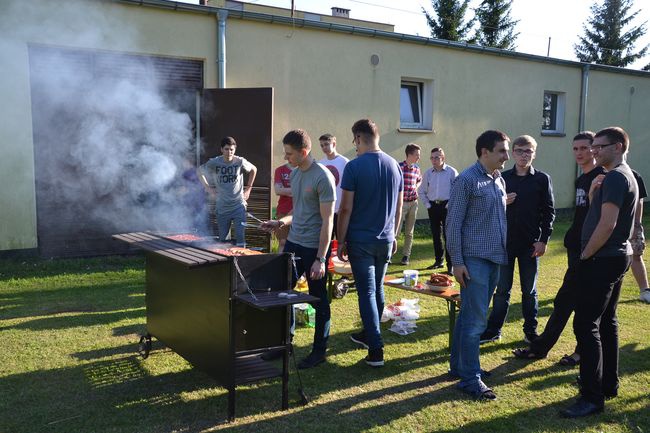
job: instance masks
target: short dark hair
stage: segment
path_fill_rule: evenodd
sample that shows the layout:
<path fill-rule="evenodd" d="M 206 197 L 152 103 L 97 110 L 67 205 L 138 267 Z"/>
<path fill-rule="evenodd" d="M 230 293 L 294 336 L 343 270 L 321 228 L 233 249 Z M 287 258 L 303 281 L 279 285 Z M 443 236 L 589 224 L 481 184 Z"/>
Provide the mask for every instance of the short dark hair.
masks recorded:
<path fill-rule="evenodd" d="M 591 143 L 593 143 L 593 138 L 594 140 L 595 133 L 591 131 L 586 130 L 580 132 L 576 135 L 573 137 L 573 141 L 582 140 L 587 140 Z"/>
<path fill-rule="evenodd" d="M 229 136 L 225 137 L 221 140 L 221 148 L 225 147 L 226 146 L 231 145 L 236 147 L 237 145 L 237 144 L 234 138 Z"/>
<path fill-rule="evenodd" d="M 405 152 L 406 156 L 415 153 L 416 150 L 421 150 L 421 147 L 415 143 L 408 143 L 405 148 Z"/>
<path fill-rule="evenodd" d="M 288 145 L 297 150 L 307 149 L 307 150 L 311 149 L 311 140 L 307 132 L 302 129 L 294 129 L 296 130 L 289 131 L 283 138 L 282 142 L 284 145 Z"/>
<path fill-rule="evenodd" d="M 504 133 L 500 131 L 496 130 L 487 130 L 478 137 L 476 141 L 476 153 L 479 159 L 484 148 L 489 151 L 493 151 L 497 141 L 510 141 L 509 137 Z"/>
<path fill-rule="evenodd" d="M 333 135 L 329 133 L 325 133 L 319 137 L 319 141 L 327 141 L 334 142 L 336 141 L 336 137 Z"/>
<path fill-rule="evenodd" d="M 372 120 L 368 119 L 361 119 L 356 121 L 352 127 L 352 132 L 355 136 L 360 135 L 364 136 L 366 139 L 371 138 L 373 139 L 379 137 L 379 132 L 376 124 Z"/>
<path fill-rule="evenodd" d="M 443 149 L 439 147 L 436 147 L 432 149 L 431 152 L 432 153 L 436 152 L 440 152 L 444 154 L 444 150 Z"/>
<path fill-rule="evenodd" d="M 600 130 L 595 134 L 594 138 L 599 137 L 607 137 L 612 143 L 621 142 L 623 146 L 623 154 L 627 151 L 629 147 L 629 137 L 625 130 L 624 131 L 621 127 L 614 126 L 606 128 Z"/>

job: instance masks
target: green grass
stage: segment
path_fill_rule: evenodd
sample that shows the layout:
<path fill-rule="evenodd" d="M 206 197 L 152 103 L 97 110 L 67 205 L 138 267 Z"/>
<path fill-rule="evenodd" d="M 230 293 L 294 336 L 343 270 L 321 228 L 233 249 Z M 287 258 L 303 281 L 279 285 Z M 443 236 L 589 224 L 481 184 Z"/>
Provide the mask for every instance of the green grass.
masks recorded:
<path fill-rule="evenodd" d="M 210 431 L 263 432 L 457 432 L 650 432 L 650 306 L 638 301 L 638 290 L 631 274 L 626 278 L 619 306 L 621 359 L 620 363 L 621 387 L 619 397 L 607 403 L 605 413 L 582 420 L 562 420 L 557 414 L 577 393 L 574 381 L 577 371 L 556 365 L 562 354 L 571 353 L 575 341 L 569 326 L 548 359 L 528 363 L 512 358 L 510 350 L 522 346 L 521 311 L 516 284 L 510 316 L 501 342 L 484 346 L 481 351 L 482 366 L 494 372 L 488 381 L 500 398 L 491 404 L 472 401 L 454 389 L 454 382 L 447 380 L 448 356 L 447 314 L 445 302 L 420 295 L 422 310 L 416 333 L 401 337 L 384 329 L 386 366 L 375 371 L 361 362 L 366 352 L 356 349 L 347 336 L 359 327 L 356 293 L 350 292 L 345 298 L 333 301 L 332 332 L 328 363 L 302 373 L 304 387 L 312 402 L 300 407 L 295 373 L 291 374 L 289 411 L 280 411 L 280 381 L 274 380 L 237 388 L 237 421 L 225 424 L 227 392 L 215 382 L 154 340 L 154 350 L 146 361 L 136 354 L 137 339 L 145 329 L 143 258 L 112 258 L 80 260 L 5 260 L 0 263 L 0 432 L 183 432 Z M 559 222 L 547 255 L 542 259 L 539 282 L 540 296 L 540 326 L 544 325 L 552 309 L 552 300 L 565 272 L 565 255 L 560 241 L 568 224 Z M 427 230 L 418 229 L 410 268 L 422 269 L 432 263 L 432 244 Z M 299 328 L 296 336 L 297 356 L 308 354 L 313 329 Z M 388 303 L 413 294 L 387 288 Z M 398 274 L 406 267 L 392 265 L 388 271 Z"/>

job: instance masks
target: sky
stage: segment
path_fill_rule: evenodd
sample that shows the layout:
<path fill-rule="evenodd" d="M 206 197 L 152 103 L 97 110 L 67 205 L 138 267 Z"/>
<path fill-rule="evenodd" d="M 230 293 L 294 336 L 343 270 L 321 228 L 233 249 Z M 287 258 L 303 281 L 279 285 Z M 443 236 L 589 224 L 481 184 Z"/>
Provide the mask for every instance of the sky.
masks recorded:
<path fill-rule="evenodd" d="M 578 36 L 583 33 L 582 26 L 590 15 L 590 7 L 595 0 L 514 0 L 511 14 L 513 19 L 519 20 L 516 30 L 520 33 L 518 38 L 516 51 L 526 53 L 545 56 L 549 53 L 551 57 L 569 60 L 577 60 L 573 50 L 573 45 L 578 42 Z M 294 0 L 297 10 L 331 15 L 331 7 L 335 6 L 350 9 L 350 18 L 394 24 L 396 32 L 430 37 L 430 32 L 422 10 L 423 7 L 432 13 L 431 0 Z M 647 4 L 647 0 L 634 0 L 633 11 L 641 10 L 633 24 L 638 25 L 646 21 L 650 24 L 650 8 Z M 249 0 L 244 2 L 287 8 L 291 8 L 291 0 Z M 627 67 L 639 70 L 650 62 L 650 53 L 645 58 Z M 637 44 L 636 49 L 650 43 L 650 30 Z M 476 7 L 480 0 L 471 0 L 471 7 Z M 198 3 L 194 0 L 186 0 L 192 3 Z"/>

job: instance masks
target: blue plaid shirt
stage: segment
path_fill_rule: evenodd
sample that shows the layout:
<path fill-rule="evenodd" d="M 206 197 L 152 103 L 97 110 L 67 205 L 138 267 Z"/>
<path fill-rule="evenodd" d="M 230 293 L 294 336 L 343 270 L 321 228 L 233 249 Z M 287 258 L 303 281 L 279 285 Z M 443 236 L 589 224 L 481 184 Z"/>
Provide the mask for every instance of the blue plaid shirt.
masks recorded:
<path fill-rule="evenodd" d="M 506 201 L 506 190 L 505 183 L 498 170 L 495 177 L 487 173 L 484 167 L 478 161 L 473 165 L 467 168 L 457 177 L 452 185 L 448 207 L 448 213 L 446 221 L 446 246 L 451 257 L 452 265 L 464 265 L 464 257 L 473 257 L 485 259 L 498 264 L 507 264 L 506 240 L 507 236 Z"/>

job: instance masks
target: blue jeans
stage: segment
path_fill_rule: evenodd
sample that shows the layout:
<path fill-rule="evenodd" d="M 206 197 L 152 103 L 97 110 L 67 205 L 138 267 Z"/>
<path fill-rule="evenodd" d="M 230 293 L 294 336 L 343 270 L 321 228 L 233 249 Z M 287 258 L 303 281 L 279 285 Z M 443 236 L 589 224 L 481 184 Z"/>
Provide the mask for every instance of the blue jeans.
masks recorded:
<path fill-rule="evenodd" d="M 316 355 L 325 355 L 330 332 L 331 316 L 331 311 L 327 291 L 327 272 L 323 278 L 316 280 L 312 280 L 309 275 L 311 267 L 317 257 L 318 249 L 305 247 L 287 240 L 284 247 L 283 252 L 288 253 L 295 253 L 296 272 L 292 275 L 292 283 L 291 287 L 294 287 L 298 278 L 305 272 L 310 295 L 320 298 L 320 302 L 311 304 L 315 311 L 315 328 L 312 352 Z M 292 313 L 292 324 L 294 318 Z"/>
<path fill-rule="evenodd" d="M 459 387 L 470 392 L 478 391 L 481 374 L 479 355 L 479 343 L 481 334 L 486 328 L 489 303 L 498 280 L 499 274 L 499 264 L 483 259 L 471 257 L 464 257 L 464 262 L 470 277 L 466 282 L 466 287 L 461 287 L 461 306 L 455 326 L 452 343 L 450 362 L 450 372 L 460 377 Z"/>
<path fill-rule="evenodd" d="M 355 285 L 358 295 L 359 309 L 369 350 L 377 349 L 384 347 L 380 332 L 380 318 L 384 308 L 384 299 L 383 282 L 392 248 L 392 243 L 362 243 L 348 242 L 348 255 L 355 281 Z"/>
<path fill-rule="evenodd" d="M 231 222 L 233 222 L 235 226 L 236 245 L 243 247 L 245 246 L 245 228 L 241 223 L 246 221 L 246 207 L 242 205 L 238 208 L 229 212 L 224 212 L 217 209 L 216 216 L 220 242 L 225 242 L 228 234 L 229 234 L 231 226 Z"/>
<path fill-rule="evenodd" d="M 489 317 L 486 334 L 493 335 L 500 334 L 507 317 L 510 301 L 515 263 L 515 258 L 519 266 L 520 282 L 522 293 L 522 312 L 524 320 L 523 331 L 525 335 L 536 334 L 537 327 L 538 299 L 536 284 L 537 280 L 539 257 L 531 257 L 532 249 L 515 255 L 509 256 L 509 261 L 507 265 L 501 265 L 499 279 L 493 299 L 492 311 Z"/>

